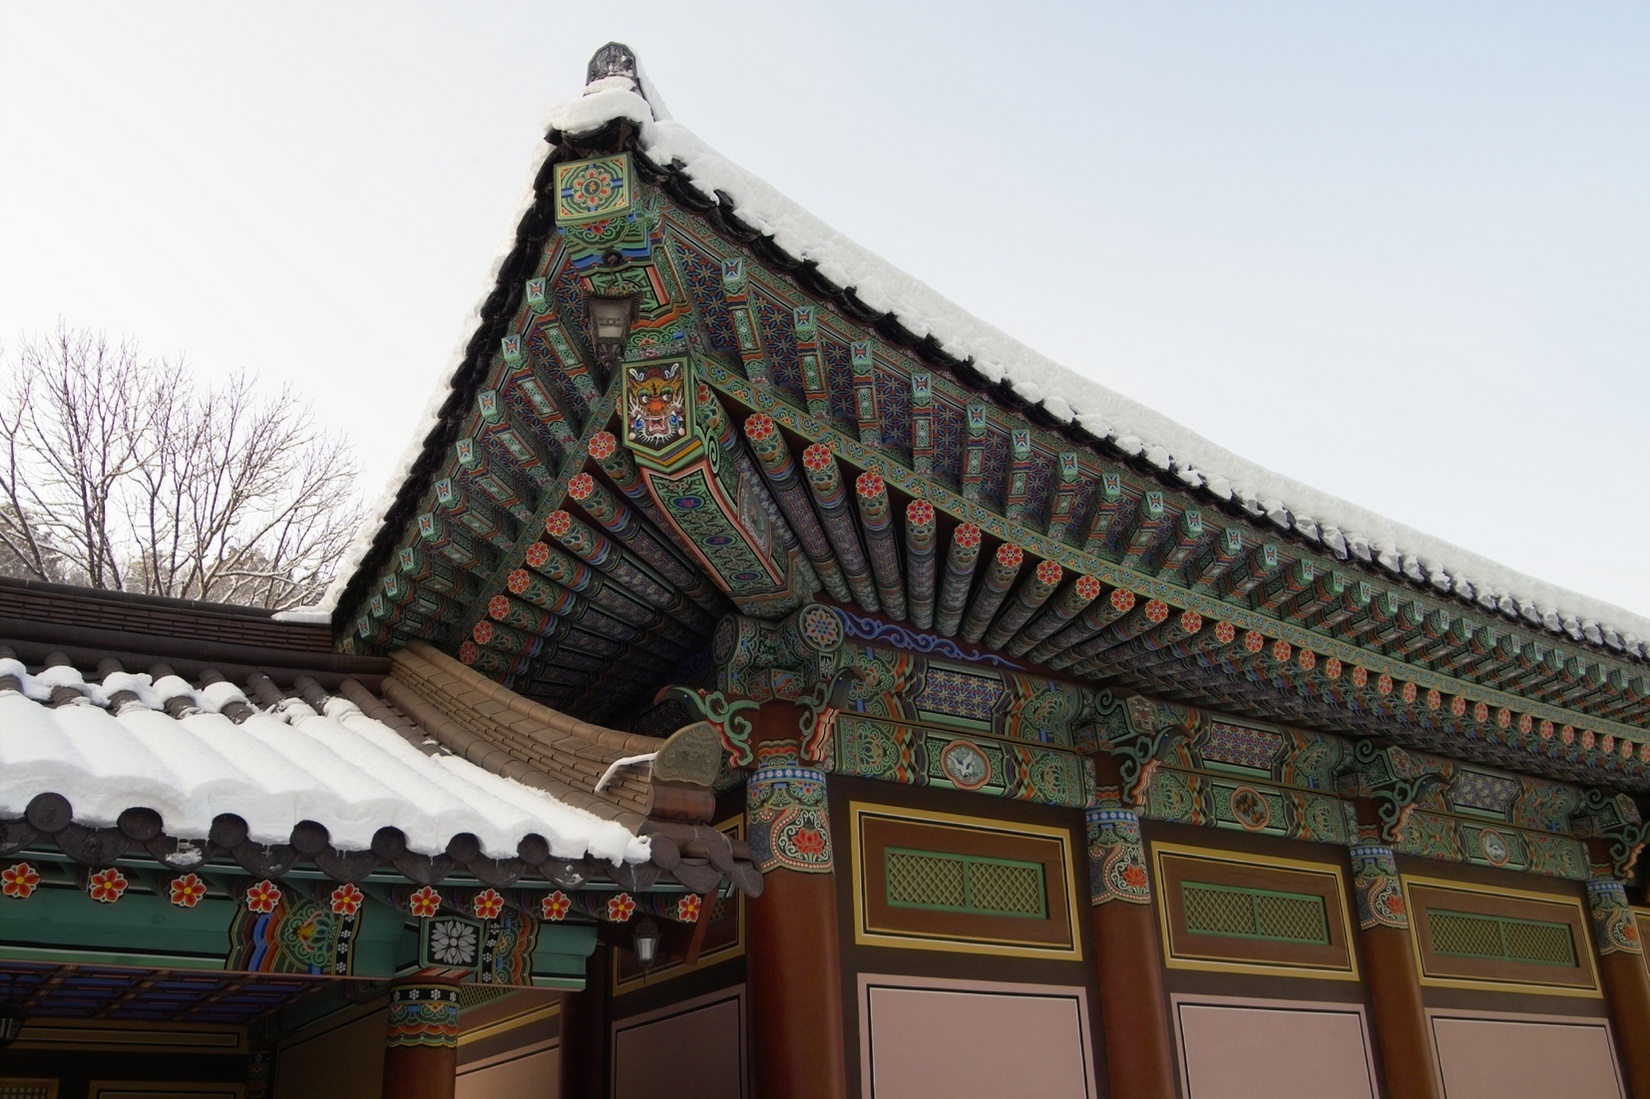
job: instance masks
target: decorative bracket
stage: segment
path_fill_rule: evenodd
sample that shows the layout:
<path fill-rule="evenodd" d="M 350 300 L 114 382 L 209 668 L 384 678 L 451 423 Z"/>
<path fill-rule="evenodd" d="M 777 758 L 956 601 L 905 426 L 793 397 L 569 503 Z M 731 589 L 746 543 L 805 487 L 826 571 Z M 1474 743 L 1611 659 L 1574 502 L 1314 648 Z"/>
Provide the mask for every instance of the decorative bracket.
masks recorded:
<path fill-rule="evenodd" d="M 843 676 L 851 676 L 863 683 L 872 678 L 870 673 L 858 667 L 848 666 L 827 675 L 818 682 L 809 696 L 798 700 L 797 704 L 803 711 L 798 721 L 801 738 L 801 756 L 806 761 L 823 764 L 827 763 L 831 747 L 835 721 L 840 710 L 830 704 Z"/>
<path fill-rule="evenodd" d="M 1450 778 L 1450 766 L 1442 760 L 1436 766 L 1422 765 L 1409 753 L 1398 747 L 1377 747 L 1371 740 L 1363 739 L 1355 743 L 1352 761 L 1339 773 L 1347 793 L 1368 798 L 1375 805 L 1380 824 L 1379 831 L 1381 842 L 1390 846 L 1397 842 L 1417 799 L 1430 788 L 1445 784 Z"/>
<path fill-rule="evenodd" d="M 1159 711 L 1160 706 L 1141 696 L 1133 696 L 1119 702 L 1108 689 L 1099 689 L 1093 697 L 1094 712 L 1102 721 L 1097 746 L 1118 760 L 1123 804 L 1136 810 L 1143 806 L 1151 780 L 1161 763 L 1160 754 L 1171 745 L 1188 740 L 1193 736 L 1192 721 L 1172 721 Z M 1121 724 L 1104 720 L 1119 712 L 1123 719 Z"/>
<path fill-rule="evenodd" d="M 1637 806 L 1626 794 L 1608 795 L 1598 789 L 1587 789 L 1581 808 L 1570 817 L 1576 837 L 1597 841 L 1607 846 L 1607 855 L 1612 874 L 1617 880 L 1624 880 L 1630 875 L 1639 856 L 1650 837 L 1650 824 L 1641 820 Z"/>
<path fill-rule="evenodd" d="M 730 756 L 730 766 L 737 768 L 749 767 L 754 761 L 751 724 L 745 712 L 760 709 L 757 702 L 741 699 L 729 699 L 720 692 L 671 684 L 661 689 L 655 696 L 655 704 L 671 698 L 681 702 L 713 728 Z"/>

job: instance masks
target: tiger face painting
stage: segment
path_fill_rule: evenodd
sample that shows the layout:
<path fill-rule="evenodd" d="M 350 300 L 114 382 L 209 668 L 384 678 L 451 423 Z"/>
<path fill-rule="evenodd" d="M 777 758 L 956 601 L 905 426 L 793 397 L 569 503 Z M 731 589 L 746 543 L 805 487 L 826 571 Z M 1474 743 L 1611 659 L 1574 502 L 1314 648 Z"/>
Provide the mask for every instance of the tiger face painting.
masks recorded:
<path fill-rule="evenodd" d="M 631 442 L 657 447 L 679 440 L 687 433 L 683 392 L 683 363 L 678 361 L 664 364 L 626 367 L 627 422 Z"/>

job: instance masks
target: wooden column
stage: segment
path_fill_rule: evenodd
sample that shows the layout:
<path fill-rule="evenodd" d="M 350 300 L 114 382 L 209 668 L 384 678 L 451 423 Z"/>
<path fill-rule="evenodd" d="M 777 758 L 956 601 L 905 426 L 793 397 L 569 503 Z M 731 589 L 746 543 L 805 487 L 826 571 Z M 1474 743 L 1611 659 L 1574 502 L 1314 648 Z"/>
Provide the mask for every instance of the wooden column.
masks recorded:
<path fill-rule="evenodd" d="M 456 983 L 414 978 L 399 982 L 391 988 L 382 1089 L 383 1099 L 454 1099 L 456 1077 L 459 988 Z"/>
<path fill-rule="evenodd" d="M 751 719 L 756 768 L 747 775 L 747 837 L 754 863 L 765 874 L 762 896 L 748 902 L 747 985 L 751 995 L 752 1049 L 758 1095 L 766 1099 L 807 1096 L 828 1099 L 847 1096 L 836 882 L 826 799 L 825 772 L 801 762 L 798 723 L 803 710 L 785 702 L 767 702 Z"/>
<path fill-rule="evenodd" d="M 559 1028 L 559 1095 L 567 1099 L 604 1097 L 609 1094 L 607 1079 L 609 1026 L 607 1017 L 609 982 L 610 953 L 607 946 L 598 944 L 587 962 L 585 989 L 564 993 L 561 998 Z"/>
<path fill-rule="evenodd" d="M 1392 848 L 1374 838 L 1361 839 L 1350 847 L 1366 982 L 1370 997 L 1373 1026 L 1382 1061 L 1388 1095 L 1393 1099 L 1442 1099 L 1411 938 L 1412 933 Z"/>
<path fill-rule="evenodd" d="M 1609 876 L 1594 876 L 1587 884 L 1599 968 L 1617 1050 L 1630 1095 L 1637 1099 L 1650 1099 L 1650 973 L 1645 966 L 1643 951 L 1622 881 Z"/>
<path fill-rule="evenodd" d="M 1174 1098 L 1177 1088 L 1156 911 L 1136 810 L 1123 799 L 1116 759 L 1103 754 L 1094 758 L 1098 781 L 1096 805 L 1086 811 L 1092 916 L 1100 989 L 1100 1006 L 1111 1092 L 1113 1096 Z"/>

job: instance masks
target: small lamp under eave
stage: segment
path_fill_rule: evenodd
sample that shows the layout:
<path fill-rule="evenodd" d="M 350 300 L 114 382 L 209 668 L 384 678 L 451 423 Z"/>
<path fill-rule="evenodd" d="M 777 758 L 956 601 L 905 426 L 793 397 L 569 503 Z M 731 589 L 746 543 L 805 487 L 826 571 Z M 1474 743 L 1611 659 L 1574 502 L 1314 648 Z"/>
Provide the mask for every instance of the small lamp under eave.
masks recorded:
<path fill-rule="evenodd" d="M 632 948 L 638 964 L 645 975 L 656 963 L 658 949 L 662 936 L 657 924 L 650 917 L 644 917 L 636 925 L 633 932 Z"/>
<path fill-rule="evenodd" d="M 622 360 L 634 311 L 634 298 L 628 295 L 612 297 L 592 294 L 588 303 L 592 341 L 598 360 L 610 369 Z"/>

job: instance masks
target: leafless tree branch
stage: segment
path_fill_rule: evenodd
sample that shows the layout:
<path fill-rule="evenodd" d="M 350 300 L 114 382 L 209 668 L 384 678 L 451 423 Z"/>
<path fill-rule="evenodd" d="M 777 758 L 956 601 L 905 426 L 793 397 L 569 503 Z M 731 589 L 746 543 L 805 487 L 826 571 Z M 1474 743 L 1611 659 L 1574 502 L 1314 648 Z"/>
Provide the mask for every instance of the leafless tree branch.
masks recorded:
<path fill-rule="evenodd" d="M 21 342 L 0 380 L 0 574 L 85 583 L 91 586 L 286 609 L 319 599 L 364 513 L 355 489 L 357 462 L 346 440 L 317 426 L 312 408 L 288 388 L 266 394 L 253 376 L 239 372 L 214 385 L 200 386 L 184 363 L 143 358 L 134 345 L 60 323 L 53 335 Z"/>

